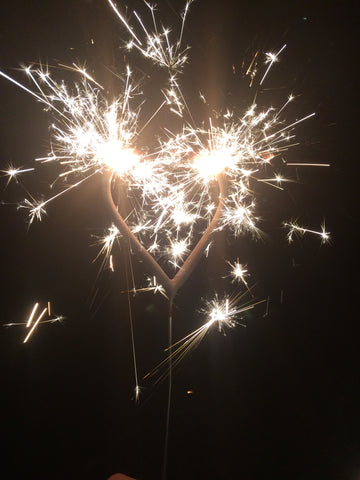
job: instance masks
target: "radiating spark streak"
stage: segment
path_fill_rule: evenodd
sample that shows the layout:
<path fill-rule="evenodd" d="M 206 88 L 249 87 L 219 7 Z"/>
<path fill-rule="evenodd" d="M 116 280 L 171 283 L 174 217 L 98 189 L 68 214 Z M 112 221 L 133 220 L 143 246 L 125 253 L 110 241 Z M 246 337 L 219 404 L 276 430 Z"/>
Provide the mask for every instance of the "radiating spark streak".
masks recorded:
<path fill-rule="evenodd" d="M 141 42 L 130 25 L 119 11 L 111 0 L 108 0 L 108 2 L 132 37 L 134 41 L 129 43 L 128 47 L 129 49 L 134 46 L 145 58 L 150 58 L 154 63 L 167 68 L 170 70 L 179 70 L 185 63 L 187 59 L 186 53 L 187 49 L 186 47 L 183 51 L 178 50 L 180 49 L 181 40 L 179 39 L 175 45 L 171 44 L 169 38 L 169 29 L 163 27 L 162 32 L 158 31 L 157 25 L 154 13 L 154 8 L 149 3 L 145 2 L 145 3 L 150 10 L 155 33 L 150 33 L 144 24 L 140 16 L 135 11 L 133 12 L 137 20 L 145 35 L 145 41 Z M 185 19 L 183 17 L 182 28 L 183 31 L 183 24 Z M 180 33 L 180 39 L 182 37 L 182 33 Z"/>
<path fill-rule="evenodd" d="M 266 54 L 267 58 L 267 63 L 269 63 L 268 67 L 263 76 L 259 84 L 261 86 L 266 77 L 270 69 L 274 63 L 278 61 L 278 55 L 285 49 L 286 45 L 286 43 L 276 54 L 270 53 L 268 53 Z"/>
<path fill-rule="evenodd" d="M 77 72 L 84 76 L 88 80 L 95 84 L 96 85 L 101 89 L 103 90 L 105 88 L 95 80 L 91 75 L 86 72 L 85 68 L 82 68 L 74 63 L 73 62 L 73 67 L 68 66 L 66 65 L 60 64 L 58 65 L 66 69 Z"/>
<path fill-rule="evenodd" d="M 205 251 L 205 256 L 208 257 L 211 246 L 213 242 L 209 242 L 209 243 L 206 248 Z"/>
<path fill-rule="evenodd" d="M 35 303 L 28 320 L 26 324 L 26 327 L 29 328 L 32 322 L 34 316 L 38 308 L 39 304 L 37 301 L 36 303 Z"/>
<path fill-rule="evenodd" d="M 244 266 L 239 263 L 239 259 L 237 259 L 237 260 L 233 265 L 231 262 L 227 262 L 231 268 L 231 274 L 233 283 L 234 282 L 243 282 L 250 294 L 251 294 L 251 291 L 245 278 L 247 275 L 248 277 L 248 271 Z"/>
<path fill-rule="evenodd" d="M 35 217 L 41 220 L 41 215 L 45 213 L 44 207 L 50 202 L 58 198 L 66 193 L 72 189 L 77 187 L 85 181 L 87 180 L 98 172 L 94 172 L 94 173 L 74 184 L 50 198 L 42 202 L 35 206 L 30 203 L 32 202 L 26 201 L 18 207 L 21 208 L 26 208 L 30 209 L 30 223 L 32 223 Z"/>
<path fill-rule="evenodd" d="M 35 159 L 35 161 L 43 163 L 46 163 L 51 162 L 55 160 L 69 159 L 69 157 L 68 155 L 64 156 L 59 156 L 52 154 L 54 155 L 52 155 L 45 157 L 39 157 Z M 74 160 L 70 160 L 67 162 L 63 162 L 62 160 L 61 164 L 72 163 L 73 161 Z"/>
<path fill-rule="evenodd" d="M 17 181 L 16 177 L 21 174 L 24 173 L 36 170 L 33 168 L 29 168 L 25 169 L 19 168 L 14 168 L 10 166 L 8 170 L 0 170 L 0 172 L 9 177 L 7 182 L 7 186 L 13 178 Z"/>
<path fill-rule="evenodd" d="M 140 17 L 137 13 L 138 12 L 134 11 L 134 14 L 143 30 L 147 38 L 150 38 L 150 36 L 145 26 Z M 149 8 L 150 8 L 153 20 L 153 23 L 155 28 L 155 32 L 157 33 L 157 29 L 155 19 L 153 12 L 154 9 L 146 2 L 144 2 L 148 7 Z"/>
<path fill-rule="evenodd" d="M 25 338 L 23 342 L 23 343 L 27 343 L 27 342 L 36 328 L 43 317 L 47 311 L 47 306 L 42 312 L 33 325 L 31 329 Z"/>
<path fill-rule="evenodd" d="M 148 285 L 147 287 L 139 288 L 135 288 L 135 286 L 132 290 L 134 293 L 153 292 L 154 294 L 159 293 L 168 299 L 168 297 L 164 288 L 160 283 L 159 285 L 155 276 L 147 278 Z"/>
<path fill-rule="evenodd" d="M 52 302 L 48 301 L 47 308 L 48 312 L 48 316 L 51 316 L 52 312 L 51 307 L 51 303 Z"/>
<path fill-rule="evenodd" d="M 296 224 L 296 223 L 291 222 L 289 223 L 284 223 L 284 226 L 290 229 L 288 234 L 287 237 L 290 244 L 293 240 L 293 235 L 297 233 L 303 235 L 307 233 L 309 233 L 315 235 L 320 236 L 322 240 L 322 243 L 327 243 L 330 239 L 330 233 L 326 231 L 325 226 L 323 223 L 321 230 L 322 231 L 317 231 L 301 227 Z"/>
<path fill-rule="evenodd" d="M 175 114 L 181 118 L 182 118 L 181 112 L 178 111 L 173 108 L 170 108 L 170 112 L 171 111 Z"/>
<path fill-rule="evenodd" d="M 138 134 L 139 136 L 143 131 L 155 117 L 161 110 L 164 106 L 166 103 L 166 101 L 164 101 L 152 115 L 148 120 L 142 127 L 139 131 Z"/>
<path fill-rule="evenodd" d="M 111 255 L 110 254 L 109 263 L 109 267 L 112 272 L 114 272 L 113 256 Z"/>
<path fill-rule="evenodd" d="M 50 107 L 60 115 L 63 116 L 62 112 L 54 107 L 54 106 L 48 103 L 45 98 L 37 94 L 31 90 L 26 87 L 22 84 L 11 77 L 5 74 L 4 72 L 0 71 L 0 76 L 4 77 L 6 79 L 22 89 L 36 98 L 42 103 L 44 103 Z"/>
<path fill-rule="evenodd" d="M 277 111 L 277 116 L 276 114 L 277 118 L 283 111 L 287 106 L 288 104 L 294 100 L 294 96 L 292 95 L 290 95 L 287 100 L 281 108 Z"/>
<path fill-rule="evenodd" d="M 259 53 L 259 49 L 255 54 L 246 72 L 246 75 L 248 75 L 251 71 L 253 65 Z"/>
<path fill-rule="evenodd" d="M 292 123 L 293 124 L 288 125 L 272 134 L 266 138 L 267 141 L 285 131 L 290 129 L 296 125 L 314 116 L 315 116 L 315 112 L 304 117 L 297 121 Z M 258 142 L 253 145 L 255 145 L 261 142 L 261 141 Z"/>
<path fill-rule="evenodd" d="M 136 403 L 139 402 L 140 395 L 141 391 L 141 387 L 138 385 L 137 384 L 134 390 L 135 396 L 135 401 Z"/>
<path fill-rule="evenodd" d="M 125 27 L 129 32 L 134 39 L 136 40 L 139 45 L 141 45 L 141 41 L 137 38 L 135 34 L 125 19 L 120 13 L 115 5 L 112 1 L 113 0 L 108 0 L 108 2 L 115 13 L 121 21 Z"/>
<path fill-rule="evenodd" d="M 291 166 L 300 166 L 317 167 L 328 167 L 332 166 L 330 164 L 320 163 L 296 163 L 290 162 L 292 163 L 286 162 L 286 165 Z"/>
<path fill-rule="evenodd" d="M 27 67 L 25 70 L 25 72 L 33 82 L 44 98 L 47 99 L 47 97 L 43 90 L 42 89 L 40 85 L 37 81 L 33 74 L 32 75 L 31 67 Z"/>
<path fill-rule="evenodd" d="M 275 182 L 278 180 L 274 179 L 267 179 L 269 180 L 261 179 L 257 179 L 257 181 L 264 183 L 270 186 L 279 190 L 284 191 L 284 188 L 283 188 L 278 185 L 274 185 L 276 184 L 270 182 Z"/>
<path fill-rule="evenodd" d="M 98 254 L 95 259 L 96 260 L 99 256 L 103 254 L 106 258 L 108 257 L 112 258 L 111 252 L 115 241 L 118 241 L 120 237 L 120 233 L 118 229 L 115 225 L 112 224 L 108 229 L 108 232 L 106 236 L 100 237 L 97 243 L 101 245 L 103 245 L 102 246 Z"/>
<path fill-rule="evenodd" d="M 182 21 L 180 34 L 178 43 L 177 44 L 178 49 L 181 46 L 183 35 L 186 18 L 191 4 L 194 0 L 188 0 L 186 3 L 183 14 L 182 15 Z"/>
<path fill-rule="evenodd" d="M 60 322 L 66 318 L 66 317 L 60 315 L 58 316 L 47 320 L 43 320 L 39 322 L 39 325 L 43 325 L 44 324 Z M 1 325 L 4 327 L 22 326 L 26 326 L 28 324 L 25 322 L 16 322 L 5 324 Z"/>

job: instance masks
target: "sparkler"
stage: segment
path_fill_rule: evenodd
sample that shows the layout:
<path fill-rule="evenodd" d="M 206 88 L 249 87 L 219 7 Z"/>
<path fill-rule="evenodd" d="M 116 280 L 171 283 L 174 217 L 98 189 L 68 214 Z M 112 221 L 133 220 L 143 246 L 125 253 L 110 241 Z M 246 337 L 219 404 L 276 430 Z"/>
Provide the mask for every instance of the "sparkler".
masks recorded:
<path fill-rule="evenodd" d="M 34 97 L 53 116 L 51 149 L 46 156 L 36 159 L 37 167 L 53 165 L 58 173 L 51 183 L 54 194 L 45 200 L 38 201 L 30 194 L 18 207 L 29 211 L 29 222 L 42 219 L 49 203 L 96 175 L 100 177 L 104 185 L 105 196 L 114 222 L 102 239 L 99 255 L 103 254 L 114 272 L 113 248 L 124 237 L 129 240 L 133 250 L 144 260 L 151 275 L 151 283 L 146 287 L 133 290 L 159 292 L 168 297 L 171 310 L 175 295 L 188 279 L 203 255 L 208 253 L 214 231 L 228 229 L 236 236 L 248 231 L 261 236 L 256 211 L 257 205 L 254 185 L 258 182 L 280 189 L 287 179 L 273 170 L 276 159 L 294 144 L 295 128 L 298 124 L 313 117 L 313 113 L 286 123 L 284 116 L 287 106 L 296 99 L 291 94 L 278 108 L 272 107 L 262 108 L 254 103 L 241 115 L 230 111 L 214 115 L 200 126 L 194 122 L 181 89 L 179 79 L 187 63 L 189 48 L 183 45 L 184 26 L 191 2 L 185 4 L 178 36 L 174 42 L 171 30 L 158 21 L 154 7 L 146 2 L 151 18 L 150 28 L 135 11 L 136 27 L 130 24 L 115 2 L 107 0 L 118 21 L 130 37 L 127 48 L 166 72 L 164 84 L 158 87 L 163 98 L 150 116 L 145 118 L 141 107 L 146 98 L 128 65 L 122 76 L 122 93 L 114 100 L 109 100 L 104 87 L 82 67 L 75 63 L 69 67 L 61 66 L 71 71 L 78 78 L 72 85 L 54 78 L 50 68 L 41 65 L 23 68 L 31 87 L 0 71 L 0 75 Z M 183 119 L 180 131 L 161 130 L 158 146 L 150 150 L 143 145 L 141 135 L 162 109 Z M 285 223 L 290 230 L 287 238 L 291 241 L 295 233 L 318 233 L 324 243 L 330 237 L 324 229 L 320 232 L 303 228 L 294 223 Z M 261 86 L 284 49 L 285 45 L 276 53 L 265 53 L 266 70 L 260 81 Z M 245 276 L 247 272 L 238 261 L 231 265 L 233 280 L 242 282 L 249 289 Z M 1 171 L 10 180 L 34 169 L 11 168 Z M 261 57 L 257 51 L 246 73 L 251 73 L 251 84 L 254 84 L 255 63 Z"/>
<path fill-rule="evenodd" d="M 142 258 L 148 270 L 148 285 L 137 289 L 133 278 L 133 288 L 127 289 L 135 379 L 135 400 L 139 399 L 141 391 L 137 368 L 130 294 L 140 292 L 160 293 L 169 300 L 169 346 L 166 350 L 167 357 L 143 378 L 156 377 L 158 382 L 170 374 L 165 449 L 164 472 L 165 479 L 171 396 L 171 371 L 188 353 L 194 349 L 212 327 L 224 332 L 238 325 L 246 326 L 242 321 L 243 314 L 261 302 L 250 301 L 240 306 L 241 294 L 217 296 L 207 301 L 203 310 L 204 324 L 174 343 L 171 338 L 172 309 L 175 296 L 190 276 L 203 256 L 207 256 L 217 230 L 231 231 L 235 237 L 247 232 L 261 237 L 258 218 L 256 185 L 259 181 L 262 187 L 284 189 L 283 184 L 292 180 L 275 171 L 276 162 L 295 142 L 295 127 L 315 114 L 311 112 L 301 118 L 285 119 L 286 109 L 296 99 L 292 94 L 278 107 L 265 107 L 252 103 L 245 112 L 231 111 L 213 114 L 200 125 L 194 121 L 181 87 L 180 79 L 188 60 L 189 48 L 183 45 L 184 26 L 192 0 L 186 2 L 177 38 L 173 41 L 174 33 L 157 20 L 155 7 L 146 2 L 151 17 L 150 28 L 135 11 L 136 26 L 131 24 L 114 1 L 106 0 L 130 40 L 126 42 L 127 49 L 165 72 L 163 84 L 157 87 L 162 98 L 150 114 L 145 117 L 142 107 L 146 99 L 140 85 L 128 64 L 119 77 L 122 87 L 121 94 L 115 99 L 110 99 L 106 88 L 84 68 L 73 62 L 72 66 L 59 65 L 77 78 L 72 85 L 55 77 L 49 67 L 40 65 L 23 68 L 30 86 L 0 70 L 0 76 L 34 97 L 52 117 L 50 150 L 46 155 L 36 159 L 36 167 L 18 168 L 11 165 L 1 172 L 9 182 L 13 179 L 20 184 L 20 176 L 51 165 L 56 174 L 50 181 L 52 196 L 37 201 L 30 193 L 17 207 L 28 210 L 30 224 L 45 215 L 48 204 L 97 175 L 103 184 L 106 201 L 114 221 L 97 241 L 100 246 L 97 258 L 102 254 L 111 271 L 115 270 L 113 251 L 118 244 L 128 240 L 133 252 Z M 161 110 L 180 119 L 181 127 L 174 132 L 167 126 L 152 134 L 159 139 L 157 147 L 147 148 L 141 136 Z M 27 343 L 40 324 L 62 321 L 63 316 L 52 317 L 50 302 L 39 314 L 36 302 L 25 325 L 28 331 L 23 343 Z M 322 244 L 330 239 L 324 224 L 319 232 L 302 227 L 295 222 L 286 222 L 289 243 L 297 235 L 308 233 L 320 236 Z M 244 284 L 247 293 L 253 295 L 247 281 L 248 269 L 237 260 L 229 262 L 231 283 Z M 265 70 L 258 85 L 262 85 L 285 48 L 285 44 L 275 53 L 265 53 Z M 253 87 L 261 53 L 257 50 L 246 72 Z M 326 164 L 286 163 L 290 166 L 330 166 Z M 129 273 L 126 265 L 125 277 L 129 288 Z M 265 316 L 270 311 L 267 298 Z M 200 94 L 200 100 L 207 105 L 204 95 Z"/>
<path fill-rule="evenodd" d="M 284 223 L 284 226 L 289 228 L 289 232 L 287 236 L 290 244 L 293 240 L 293 237 L 297 234 L 302 236 L 308 233 L 315 235 L 320 237 L 322 243 L 326 243 L 330 240 L 330 235 L 327 231 L 326 233 L 325 222 L 321 227 L 321 231 L 317 231 L 301 227 L 294 222 L 290 222 L 292 223 Z"/>

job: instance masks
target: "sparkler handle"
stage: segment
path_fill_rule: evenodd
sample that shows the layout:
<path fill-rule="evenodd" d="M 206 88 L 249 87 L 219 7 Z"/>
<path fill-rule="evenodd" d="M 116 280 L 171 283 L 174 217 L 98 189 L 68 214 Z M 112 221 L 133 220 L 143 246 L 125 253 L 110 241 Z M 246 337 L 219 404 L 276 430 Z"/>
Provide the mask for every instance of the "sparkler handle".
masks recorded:
<path fill-rule="evenodd" d="M 132 246 L 146 263 L 156 277 L 160 284 L 163 286 L 169 297 L 171 303 L 176 294 L 190 276 L 200 260 L 202 254 L 206 248 L 210 238 L 214 231 L 220 219 L 223 208 L 226 195 L 226 182 L 224 174 L 219 174 L 217 177 L 219 188 L 219 203 L 215 213 L 209 225 L 200 239 L 184 262 L 181 268 L 171 280 L 154 258 L 144 247 L 130 229 L 120 214 L 113 200 L 111 188 L 114 173 L 109 173 L 104 175 L 105 185 L 105 197 L 111 210 L 116 225 L 121 233 L 128 238 Z"/>

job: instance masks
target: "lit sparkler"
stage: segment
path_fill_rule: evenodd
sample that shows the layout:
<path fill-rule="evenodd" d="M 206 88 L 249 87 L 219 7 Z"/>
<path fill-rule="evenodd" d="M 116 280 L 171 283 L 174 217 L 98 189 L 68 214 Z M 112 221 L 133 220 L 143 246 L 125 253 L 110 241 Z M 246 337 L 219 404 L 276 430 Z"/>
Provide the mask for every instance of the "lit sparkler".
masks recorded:
<path fill-rule="evenodd" d="M 191 274 L 200 258 L 207 253 L 215 230 L 230 228 L 236 236 L 249 231 L 259 236 L 255 187 L 256 182 L 282 189 L 282 184 L 287 179 L 272 169 L 276 158 L 294 144 L 295 128 L 298 124 L 313 117 L 314 113 L 286 123 L 284 116 L 287 107 L 295 98 L 292 94 L 278 108 L 272 107 L 262 108 L 254 103 L 242 114 L 228 111 L 225 115 L 216 114 L 200 127 L 186 118 L 192 118 L 182 91 L 179 78 L 187 63 L 188 47 L 183 46 L 184 25 L 191 1 L 186 2 L 179 33 L 175 42 L 170 29 L 162 26 L 155 14 L 155 8 L 146 2 L 151 18 L 151 28 L 147 27 L 135 11 L 136 27 L 132 26 L 112 0 L 106 0 L 130 38 L 127 47 L 134 50 L 166 72 L 166 83 L 158 88 L 163 95 L 163 99 L 150 116 L 145 118 L 141 107 L 146 98 L 128 65 L 122 76 L 122 92 L 116 100 L 109 100 L 105 88 L 83 68 L 75 64 L 66 68 L 77 76 L 78 81 L 71 85 L 54 78 L 48 67 L 25 67 L 24 71 L 30 83 L 30 87 L 1 71 L 0 75 L 37 99 L 53 115 L 51 149 L 46 156 L 36 159 L 37 167 L 54 165 L 58 175 L 50 182 L 55 194 L 40 202 L 29 195 L 18 207 L 29 210 L 29 221 L 41 220 L 49 203 L 96 175 L 102 176 L 108 203 L 113 215 L 114 222 L 100 242 L 100 251 L 109 261 L 110 270 L 114 270 L 112 251 L 121 236 L 129 240 L 133 248 L 146 262 L 151 278 L 149 286 L 138 290 L 159 292 L 168 297 L 171 306 L 175 295 Z M 142 144 L 141 135 L 161 109 L 180 117 L 183 124 L 179 131 L 161 130 L 158 147 L 150 150 Z M 208 322 L 194 333 L 196 338 L 202 337 L 211 325 L 233 326 L 234 317 L 244 311 L 233 308 L 230 299 L 220 304 L 217 299 L 211 304 L 212 310 Z M 317 233 L 325 242 L 330 237 L 326 231 L 317 232 L 300 227 L 294 223 L 287 223 L 290 241 L 295 233 Z M 260 81 L 261 86 L 286 45 L 277 52 L 265 54 L 267 67 Z M 232 278 L 248 286 L 245 279 L 247 271 L 237 262 L 232 265 Z M 11 179 L 31 170 L 10 167 L 2 173 Z M 261 55 L 257 51 L 248 69 L 254 85 L 254 62 Z M 194 340 L 191 333 L 183 345 L 192 345 Z M 39 316 L 33 327 L 42 322 Z M 169 270 L 175 275 L 169 277 Z"/>
<path fill-rule="evenodd" d="M 46 68 L 27 68 L 26 72 L 38 92 L 33 91 L 0 72 L 4 76 L 31 93 L 54 113 L 52 150 L 48 156 L 36 160 L 44 164 L 55 163 L 61 170 L 56 181 L 60 182 L 73 178 L 78 179 L 46 200 L 37 201 L 31 197 L 26 199 L 20 204 L 20 208 L 28 209 L 30 222 L 42 218 L 49 203 L 96 174 L 102 173 L 106 182 L 123 184 L 131 197 L 137 204 L 127 216 L 126 224 L 122 223 L 121 233 L 136 238 L 144 249 L 159 258 L 163 258 L 178 271 L 183 267 L 182 262 L 199 238 L 199 234 L 211 224 L 211 231 L 228 225 L 236 235 L 246 230 L 257 232 L 254 197 L 252 183 L 258 180 L 269 183 L 271 179 L 262 177 L 271 167 L 271 160 L 288 148 L 291 133 L 297 124 L 313 115 L 309 115 L 286 126 L 280 123 L 279 111 L 283 111 L 285 104 L 277 110 L 270 108 L 261 111 L 253 104 L 240 119 L 228 112 L 215 126 L 211 118 L 208 129 L 185 126 L 180 134 L 169 133 L 168 139 L 160 141 L 159 147 L 153 152 L 145 154 L 136 149 L 141 111 L 138 102 L 133 108 L 132 104 L 140 94 L 137 86 L 133 84 L 130 69 L 126 71 L 123 95 L 111 103 L 106 100 L 100 88 L 92 85 L 95 81 L 81 68 L 74 69 L 82 76 L 82 84 L 74 84 L 73 91 L 62 82 L 56 82 Z M 101 252 L 110 256 L 115 237 L 106 235 Z M 218 220 L 212 223 L 213 208 L 218 203 Z M 223 191 L 220 200 L 216 198 L 216 182 Z M 10 177 L 25 170 L 11 169 L 7 172 Z M 274 180 L 280 184 L 283 179 L 277 175 Z M 109 201 L 113 202 L 113 194 L 109 190 Z M 114 221 L 120 222 L 117 214 Z"/>

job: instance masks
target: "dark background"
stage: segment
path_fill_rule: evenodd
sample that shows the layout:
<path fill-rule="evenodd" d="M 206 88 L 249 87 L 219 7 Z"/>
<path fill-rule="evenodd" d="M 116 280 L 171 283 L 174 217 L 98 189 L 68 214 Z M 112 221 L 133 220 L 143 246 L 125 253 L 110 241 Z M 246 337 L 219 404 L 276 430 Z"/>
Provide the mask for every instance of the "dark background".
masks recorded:
<path fill-rule="evenodd" d="M 192 48 L 183 86 L 186 94 L 195 98 L 200 88 L 217 110 L 236 104 L 240 111 L 251 103 L 257 87 L 249 90 L 242 76 L 242 61 L 248 62 L 257 49 L 274 52 L 286 42 L 287 48 L 258 95 L 258 103 L 279 105 L 291 93 L 300 94 L 288 115 L 291 120 L 315 111 L 317 116 L 297 128 L 299 146 L 286 153 L 286 160 L 332 164 L 329 169 L 301 169 L 289 172 L 300 180 L 284 193 L 265 188 L 259 208 L 266 237 L 264 242 L 245 237 L 221 236 L 208 261 L 201 264 L 175 300 L 174 338 L 180 338 L 201 324 L 201 298 L 236 289 L 223 276 L 227 270 L 224 258 L 247 263 L 258 298 L 271 298 L 268 316 L 260 306 L 246 318 L 247 328 L 238 327 L 225 336 L 213 330 L 174 374 L 168 467 L 168 479 L 320 479 L 359 480 L 360 476 L 360 419 L 358 291 L 358 155 L 356 69 L 358 64 L 356 9 L 352 2 L 246 2 L 197 0 L 192 6 L 184 37 Z M 161 477 L 165 424 L 167 385 L 154 386 L 145 381 L 140 403 L 135 404 L 127 296 L 118 292 L 127 287 L 123 272 L 128 250 L 123 246 L 117 254 L 117 271 L 112 276 L 107 270 L 98 276 L 100 263 L 92 262 L 97 252 L 93 237 L 111 222 L 102 196 L 99 179 L 94 179 L 50 205 L 47 218 L 28 229 L 23 214 L 7 204 L 1 207 L 1 324 L 23 321 L 34 301 L 52 301 L 54 310 L 68 318 L 61 324 L 40 327 L 25 346 L 21 327 L 1 328 L 1 470 L 3 479 L 29 478 L 38 480 L 101 479 L 119 471 L 143 480 L 155 480 Z M 86 59 L 90 70 L 116 94 L 117 83 L 105 67 L 122 69 L 121 40 L 127 38 L 104 0 L 34 1 L 22 0 L 1 4 L 0 69 L 21 79 L 13 67 L 39 61 L 52 65 Z M 0 123 L 1 167 L 28 165 L 48 151 L 48 116 L 30 96 L 0 77 Z M 148 293 L 131 298 L 140 374 L 144 374 L 162 358 L 162 350 L 167 343 L 167 306 L 164 298 Z M 321 246 L 319 239 L 306 236 L 288 247 L 281 222 L 292 218 L 317 230 L 325 216 L 332 244 Z M 159 5 L 167 24 L 174 24 L 184 2 L 169 0 Z M 47 176 L 26 175 L 22 179 L 32 193 L 46 191 Z M 14 182 L 1 195 L 5 203 L 21 201 L 25 195 Z M 151 87 L 164 77 L 152 68 L 144 88 Z M 143 283 L 142 265 L 132 257 L 138 283 Z M 139 76 L 146 65 L 137 55 L 132 62 Z M 140 3 L 128 1 L 129 6 L 143 11 Z"/>

